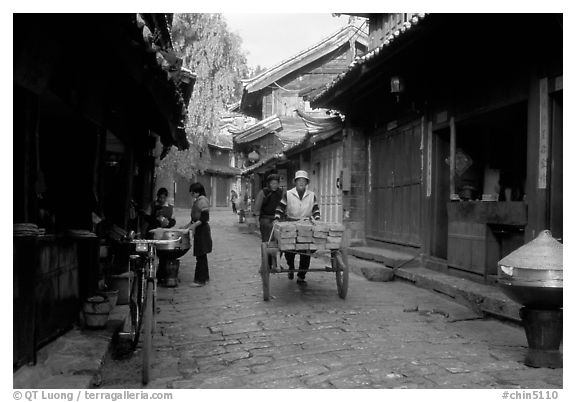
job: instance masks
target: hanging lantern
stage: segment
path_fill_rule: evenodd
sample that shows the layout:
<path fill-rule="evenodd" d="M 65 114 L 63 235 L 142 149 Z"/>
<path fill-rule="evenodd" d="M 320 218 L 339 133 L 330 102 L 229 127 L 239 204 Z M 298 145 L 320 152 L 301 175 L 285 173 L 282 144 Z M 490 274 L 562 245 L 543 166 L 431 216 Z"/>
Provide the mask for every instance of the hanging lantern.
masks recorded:
<path fill-rule="evenodd" d="M 260 159 L 260 155 L 255 151 L 253 151 L 248 154 L 248 159 L 252 162 L 256 162 Z"/>
<path fill-rule="evenodd" d="M 391 89 L 391 93 L 396 94 L 403 92 L 404 86 L 403 82 L 401 78 L 397 76 L 393 76 L 390 80 Z"/>

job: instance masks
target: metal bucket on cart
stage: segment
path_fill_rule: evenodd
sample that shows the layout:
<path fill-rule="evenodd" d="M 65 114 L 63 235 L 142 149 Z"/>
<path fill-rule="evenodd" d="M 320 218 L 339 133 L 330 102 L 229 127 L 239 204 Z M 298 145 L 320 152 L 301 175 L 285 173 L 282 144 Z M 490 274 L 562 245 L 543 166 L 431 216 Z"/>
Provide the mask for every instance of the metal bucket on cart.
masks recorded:
<path fill-rule="evenodd" d="M 156 244 L 156 251 L 160 261 L 158 267 L 157 277 L 160 283 L 167 287 L 177 287 L 179 267 L 180 263 L 178 259 L 184 255 L 191 247 L 191 242 L 190 231 L 187 229 L 166 229 L 160 228 L 152 231 L 156 240 L 175 240 L 180 239 L 176 242 L 172 242 L 167 244 Z"/>
<path fill-rule="evenodd" d="M 186 253 L 191 247 L 191 242 L 190 231 L 187 229 L 177 229 L 171 228 L 169 229 L 160 228 L 149 231 L 154 234 L 154 240 L 175 240 L 179 238 L 181 239 L 176 242 L 172 242 L 168 244 L 157 244 L 156 249 L 158 257 L 162 259 L 177 259 L 186 254 Z"/>

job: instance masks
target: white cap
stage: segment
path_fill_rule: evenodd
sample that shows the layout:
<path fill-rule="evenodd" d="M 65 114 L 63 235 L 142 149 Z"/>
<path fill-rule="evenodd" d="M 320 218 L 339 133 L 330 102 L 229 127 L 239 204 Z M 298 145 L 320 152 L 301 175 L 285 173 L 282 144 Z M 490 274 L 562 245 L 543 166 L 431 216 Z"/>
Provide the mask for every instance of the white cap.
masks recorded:
<path fill-rule="evenodd" d="M 309 183 L 309 177 L 307 172 L 303 170 L 300 170 L 296 172 L 294 180 L 295 181 L 299 178 L 305 178 Z"/>

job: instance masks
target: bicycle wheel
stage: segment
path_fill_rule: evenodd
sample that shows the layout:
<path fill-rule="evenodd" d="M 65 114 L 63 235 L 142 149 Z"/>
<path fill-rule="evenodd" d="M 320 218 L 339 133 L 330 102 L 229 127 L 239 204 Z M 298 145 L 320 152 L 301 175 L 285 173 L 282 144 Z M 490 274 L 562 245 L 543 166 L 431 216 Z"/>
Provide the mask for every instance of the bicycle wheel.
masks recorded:
<path fill-rule="evenodd" d="M 142 271 L 136 271 L 133 280 L 131 288 L 129 304 L 130 306 L 130 335 L 132 347 L 134 350 L 138 343 L 142 325 L 143 299 L 145 282 L 142 276 Z"/>
<path fill-rule="evenodd" d="M 148 281 L 146 291 L 143 324 L 144 329 L 143 336 L 142 373 L 142 382 L 144 385 L 148 383 L 150 378 L 151 363 L 152 345 L 154 310 L 154 304 L 153 300 L 154 294 L 153 285 L 154 287 L 153 281 Z"/>
<path fill-rule="evenodd" d="M 335 271 L 338 294 L 339 294 L 340 298 L 345 299 L 347 295 L 349 273 L 347 257 L 347 253 L 343 250 L 333 250 L 332 255 L 331 261 L 333 270 Z"/>

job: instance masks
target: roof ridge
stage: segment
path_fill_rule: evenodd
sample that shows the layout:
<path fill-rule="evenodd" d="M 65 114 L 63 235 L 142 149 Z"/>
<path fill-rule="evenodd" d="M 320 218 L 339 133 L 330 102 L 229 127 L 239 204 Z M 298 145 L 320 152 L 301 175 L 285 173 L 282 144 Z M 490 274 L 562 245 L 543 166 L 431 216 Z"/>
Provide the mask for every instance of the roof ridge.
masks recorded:
<path fill-rule="evenodd" d="M 361 37 L 369 38 L 367 34 L 359 28 L 352 24 L 348 24 L 343 27 L 337 31 L 333 33 L 305 49 L 288 58 L 283 60 L 269 68 L 257 76 L 248 79 L 240 80 L 246 86 L 260 79 L 274 71 L 278 69 L 287 63 L 305 54 L 310 52 L 325 43 L 329 40 L 341 34 L 346 31 L 354 30 L 354 34 L 360 32 L 356 40 Z"/>

